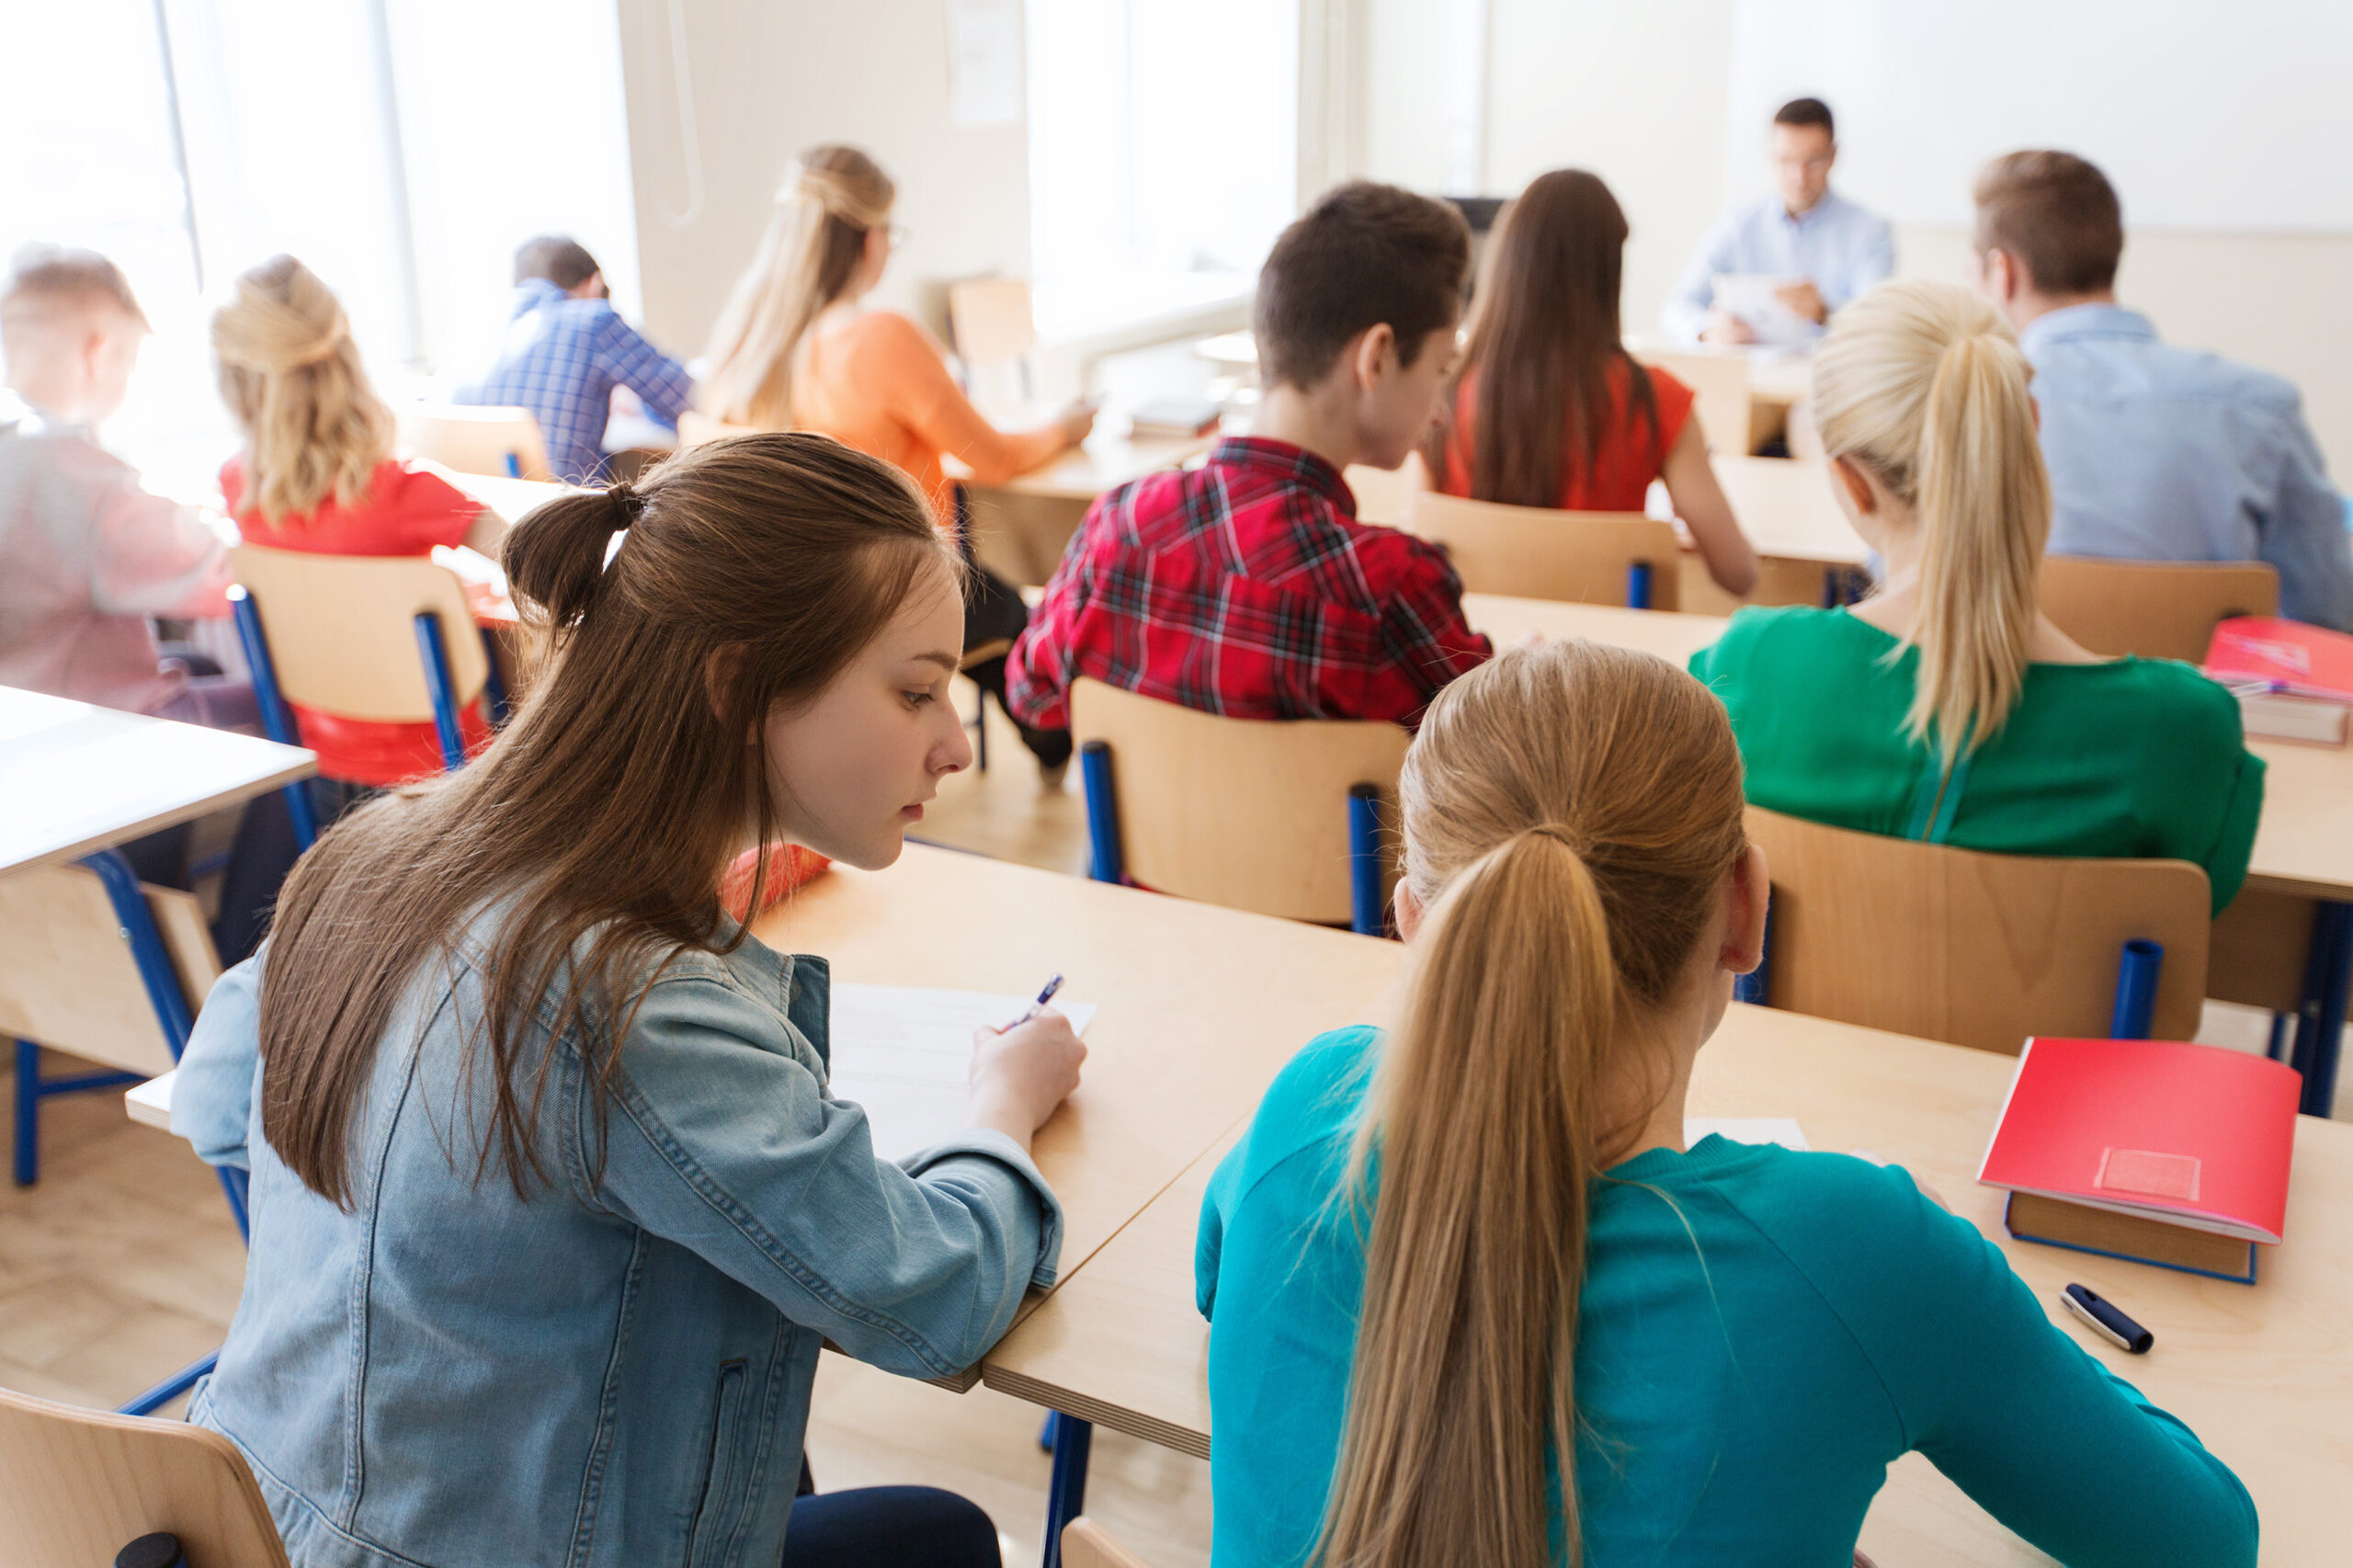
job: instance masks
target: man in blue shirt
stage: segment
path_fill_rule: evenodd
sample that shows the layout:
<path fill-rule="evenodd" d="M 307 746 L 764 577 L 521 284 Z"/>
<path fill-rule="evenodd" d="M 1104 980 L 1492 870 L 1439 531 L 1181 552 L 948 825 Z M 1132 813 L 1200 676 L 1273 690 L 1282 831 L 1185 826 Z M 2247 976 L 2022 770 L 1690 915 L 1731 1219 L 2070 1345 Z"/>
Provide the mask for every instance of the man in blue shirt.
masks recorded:
<path fill-rule="evenodd" d="M 1981 287 L 2014 325 L 2031 365 L 2055 506 L 2051 553 L 2163 562 L 2266 562 L 2279 570 L 2283 616 L 2353 631 L 2353 556 L 2343 500 L 2330 482 L 2295 387 L 2283 378 L 2211 354 L 2163 345 L 2147 317 L 2117 304 L 2114 283 L 2123 244 L 2120 203 L 2103 173 L 2087 161 L 2063 152 L 2023 151 L 1995 160 L 1977 181 L 1975 239 Z"/>
<path fill-rule="evenodd" d="M 1889 222 L 1829 191 L 1829 178 L 1836 155 L 1832 112 L 1821 100 L 1808 97 L 1792 100 L 1776 112 L 1771 135 L 1776 192 L 1720 217 L 1688 266 L 1662 312 L 1665 331 L 1676 340 L 1735 345 L 1757 342 L 1763 324 L 1745 319 L 1714 298 L 1718 275 L 1763 275 L 1791 278 L 1774 296 L 1799 319 L 1808 335 L 1818 335 L 1830 312 L 1889 277 L 1895 267 L 1893 233 Z"/>
<path fill-rule="evenodd" d="M 693 384 L 680 362 L 663 355 L 617 314 L 594 256 L 570 238 L 547 235 L 526 243 L 516 255 L 516 296 L 507 337 L 497 362 L 483 380 L 460 389 L 454 399 L 460 403 L 529 408 L 540 425 L 551 470 L 563 482 L 590 483 L 600 477 L 605 459 L 603 445 L 616 387 L 629 389 L 654 422 L 670 426 L 691 402 Z"/>

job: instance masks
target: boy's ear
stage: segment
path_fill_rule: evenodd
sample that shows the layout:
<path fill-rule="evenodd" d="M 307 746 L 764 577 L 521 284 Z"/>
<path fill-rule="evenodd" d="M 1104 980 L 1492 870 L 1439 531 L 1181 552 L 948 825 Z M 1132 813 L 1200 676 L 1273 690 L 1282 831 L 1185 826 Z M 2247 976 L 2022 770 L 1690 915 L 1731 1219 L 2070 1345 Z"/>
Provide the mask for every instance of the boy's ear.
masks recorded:
<path fill-rule="evenodd" d="M 1370 389 L 1385 376 L 1393 375 L 1400 367 L 1396 335 L 1392 325 L 1382 323 L 1367 329 L 1354 341 L 1348 356 L 1359 388 Z"/>

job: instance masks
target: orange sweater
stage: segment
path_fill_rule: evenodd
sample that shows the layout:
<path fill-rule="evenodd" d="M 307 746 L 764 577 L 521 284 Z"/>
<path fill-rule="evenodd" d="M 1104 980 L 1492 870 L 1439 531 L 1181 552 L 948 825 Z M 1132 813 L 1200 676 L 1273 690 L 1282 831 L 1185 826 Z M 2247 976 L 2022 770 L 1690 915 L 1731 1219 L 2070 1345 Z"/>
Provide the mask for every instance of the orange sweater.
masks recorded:
<path fill-rule="evenodd" d="M 925 493 L 941 527 L 952 526 L 956 509 L 940 461 L 944 454 L 956 457 L 980 483 L 999 483 L 1044 462 L 1063 449 L 1061 429 L 1054 426 L 1011 433 L 999 431 L 972 406 L 949 374 L 940 348 L 920 325 L 896 312 L 873 310 L 809 335 L 802 364 L 792 380 L 792 416 L 795 426 L 821 433 L 903 469 Z"/>

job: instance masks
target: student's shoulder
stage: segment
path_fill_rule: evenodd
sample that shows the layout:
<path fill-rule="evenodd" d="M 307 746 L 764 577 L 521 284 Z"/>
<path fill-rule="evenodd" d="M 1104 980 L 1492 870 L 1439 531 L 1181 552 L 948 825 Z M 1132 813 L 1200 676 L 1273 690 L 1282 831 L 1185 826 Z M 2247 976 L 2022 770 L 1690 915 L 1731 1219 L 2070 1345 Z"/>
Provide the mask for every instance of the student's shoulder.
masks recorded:
<path fill-rule="evenodd" d="M 471 516 L 484 509 L 484 504 L 432 468 L 415 461 L 393 460 L 380 466 L 371 483 L 371 497 L 379 503 L 400 512 L 463 512 Z"/>
<path fill-rule="evenodd" d="M 1248 1165 L 1253 1172 L 1262 1172 L 1302 1149 L 1353 1134 L 1377 1056 L 1379 1030 L 1367 1024 L 1331 1030 L 1312 1040 L 1289 1062 L 1267 1089 L 1251 1123 Z"/>
<path fill-rule="evenodd" d="M 850 355 L 897 358 L 917 356 L 938 358 L 941 351 L 935 339 L 921 324 L 899 312 L 880 309 L 862 312 L 839 329 L 834 339 Z"/>
<path fill-rule="evenodd" d="M 2244 748 L 2244 722 L 2238 701 L 2228 689 L 2190 665 L 2178 661 L 2133 656 L 2097 666 L 2109 676 L 2108 685 L 2118 702 L 2134 704 L 2141 719 L 2161 723 L 2175 736 L 2201 742 L 2234 754 Z"/>
<path fill-rule="evenodd" d="M 1867 1254 L 1877 1254 L 1891 1264 L 1961 1245 L 1976 1236 L 1973 1229 L 1930 1200 L 1907 1171 L 1849 1154 L 1772 1148 L 1741 1164 L 1718 1188 L 1743 1218 L 1821 1289 L 1828 1290 L 1831 1275 Z"/>
<path fill-rule="evenodd" d="M 1806 606 L 1745 607 L 1734 612 L 1720 639 L 1692 655 L 1688 667 L 1702 678 L 1733 675 L 1762 661 L 1811 659 L 1868 641 L 1856 633 L 1871 631 L 1846 612 Z"/>

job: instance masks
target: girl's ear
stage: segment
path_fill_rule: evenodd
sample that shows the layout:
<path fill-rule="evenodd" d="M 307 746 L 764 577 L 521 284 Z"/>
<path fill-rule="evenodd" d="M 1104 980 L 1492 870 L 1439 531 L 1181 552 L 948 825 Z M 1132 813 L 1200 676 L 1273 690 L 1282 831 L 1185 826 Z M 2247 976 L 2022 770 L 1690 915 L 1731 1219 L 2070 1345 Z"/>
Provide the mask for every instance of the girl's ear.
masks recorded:
<path fill-rule="evenodd" d="M 1833 482 L 1847 503 L 1849 511 L 1856 515 L 1870 515 L 1878 509 L 1877 501 L 1870 481 L 1859 465 L 1847 456 L 1838 456 L 1828 460 Z"/>
<path fill-rule="evenodd" d="M 1722 968 L 1736 975 L 1753 972 L 1762 965 L 1770 895 L 1769 869 L 1763 848 L 1752 843 L 1735 863 L 1730 875 L 1724 937 L 1719 960 Z"/>
<path fill-rule="evenodd" d="M 714 716 L 723 721 L 729 707 L 728 695 L 739 679 L 748 650 L 743 643 L 729 643 L 714 649 L 706 660 L 704 674 L 705 694 Z"/>
<path fill-rule="evenodd" d="M 1408 881 L 1401 878 L 1395 886 L 1393 896 L 1394 910 L 1399 935 L 1402 940 L 1412 942 L 1422 921 L 1424 911 L 1422 903 Z"/>

